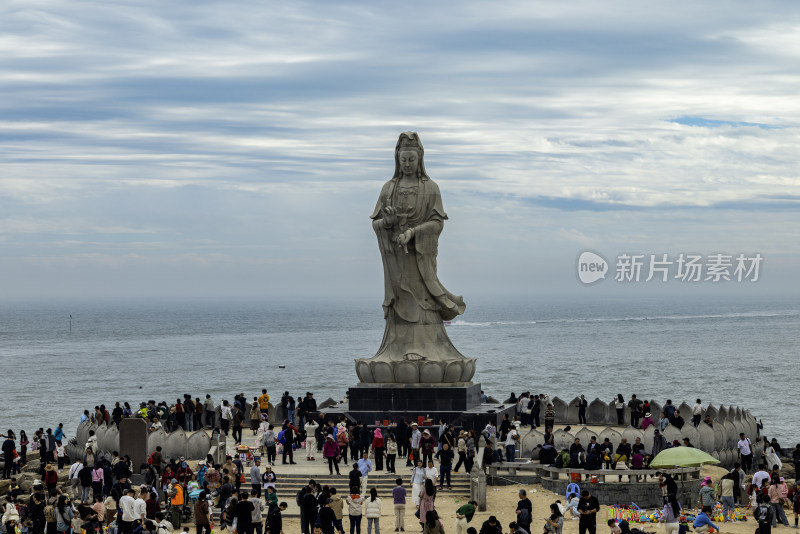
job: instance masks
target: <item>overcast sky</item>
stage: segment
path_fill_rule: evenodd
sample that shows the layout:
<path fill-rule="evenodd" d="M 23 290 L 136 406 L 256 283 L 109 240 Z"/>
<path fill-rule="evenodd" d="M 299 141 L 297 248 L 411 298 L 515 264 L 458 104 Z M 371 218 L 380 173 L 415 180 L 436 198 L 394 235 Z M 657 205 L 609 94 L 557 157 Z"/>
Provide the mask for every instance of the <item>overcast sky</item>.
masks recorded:
<path fill-rule="evenodd" d="M 440 277 L 450 291 L 466 295 L 693 290 L 687 283 L 622 285 L 609 279 L 587 288 L 576 281 L 576 258 L 588 248 L 612 261 L 619 253 L 763 255 L 759 282 L 701 286 L 703 291 L 749 294 L 800 292 L 796 274 L 800 268 L 800 4 L 793 2 L 402 2 L 106 2 L 15 0 L 0 3 L 0 298 L 100 296 L 382 295 L 381 264 L 369 217 L 382 185 L 393 174 L 393 149 L 399 132 L 412 129 L 422 136 L 428 173 L 439 184 L 449 217 L 438 248 Z"/>

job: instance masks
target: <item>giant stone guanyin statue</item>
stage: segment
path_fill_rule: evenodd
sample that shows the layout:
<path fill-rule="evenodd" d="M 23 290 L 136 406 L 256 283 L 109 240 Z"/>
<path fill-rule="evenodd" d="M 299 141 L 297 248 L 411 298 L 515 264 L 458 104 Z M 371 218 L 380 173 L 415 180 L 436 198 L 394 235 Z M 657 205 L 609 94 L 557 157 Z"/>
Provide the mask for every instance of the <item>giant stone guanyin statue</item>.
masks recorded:
<path fill-rule="evenodd" d="M 415 131 L 400 134 L 395 150 L 395 169 L 393 177 L 384 184 L 371 219 L 377 237 L 383 265 L 385 293 L 383 306 L 386 325 L 381 346 L 373 358 L 356 360 L 356 370 L 361 383 L 393 383 L 398 384 L 459 383 L 470 382 L 475 370 L 475 359 L 466 358 L 454 347 L 445 330 L 443 322 L 464 313 L 465 305 L 462 298 L 447 291 L 438 280 L 436 267 L 439 236 L 447 216 L 444 210 L 438 186 L 425 173 L 423 147 Z"/>

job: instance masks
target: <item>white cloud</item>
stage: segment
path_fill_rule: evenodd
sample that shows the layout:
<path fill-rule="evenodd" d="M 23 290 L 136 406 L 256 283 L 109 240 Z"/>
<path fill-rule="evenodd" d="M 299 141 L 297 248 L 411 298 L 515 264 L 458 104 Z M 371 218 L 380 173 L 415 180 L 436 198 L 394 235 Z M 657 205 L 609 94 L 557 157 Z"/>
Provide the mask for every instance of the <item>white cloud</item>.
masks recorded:
<path fill-rule="evenodd" d="M 335 272 L 354 285 L 379 266 L 368 263 L 375 252 L 367 219 L 381 183 L 393 172 L 392 149 L 398 132 L 409 129 L 421 132 L 429 173 L 439 182 L 451 218 L 441 245 L 479 273 L 498 266 L 479 244 L 490 243 L 492 257 L 534 262 L 542 253 L 572 258 L 572 245 L 643 245 L 708 247 L 721 242 L 764 247 L 790 251 L 800 236 L 796 147 L 800 144 L 800 73 L 790 68 L 800 49 L 800 31 L 793 23 L 800 7 L 780 2 L 733 9 L 722 1 L 680 6 L 620 2 L 510 2 L 489 10 L 484 3 L 436 4 L 291 3 L 266 6 L 258 2 L 104 4 L 85 0 L 63 4 L 36 0 L 0 5 L 0 215 L 1 253 L 35 262 L 44 257 L 77 254 L 111 255 L 116 269 L 148 260 L 156 273 L 164 247 L 186 254 L 186 269 L 201 264 L 187 259 L 221 253 L 231 262 L 216 262 L 221 277 L 230 276 L 237 261 L 257 263 L 267 270 L 302 261 L 307 267 L 284 274 L 300 285 Z M 692 126 L 670 122 L 680 116 L 773 126 Z M 515 239 L 538 249 L 537 255 L 510 250 Z M 315 266 L 319 257 L 328 257 L 326 272 Z M 25 290 L 41 287 L 32 277 Z"/>

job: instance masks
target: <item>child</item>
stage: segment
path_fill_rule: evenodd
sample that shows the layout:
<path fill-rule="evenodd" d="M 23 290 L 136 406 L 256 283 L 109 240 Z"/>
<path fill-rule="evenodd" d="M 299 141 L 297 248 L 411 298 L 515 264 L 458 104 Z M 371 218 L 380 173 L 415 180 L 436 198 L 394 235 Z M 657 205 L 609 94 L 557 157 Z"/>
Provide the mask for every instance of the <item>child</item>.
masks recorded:
<path fill-rule="evenodd" d="M 610 530 L 610 534 L 621 534 L 621 529 L 617 524 L 616 520 L 614 519 L 609 519 L 607 522 L 608 526 Z"/>
<path fill-rule="evenodd" d="M 57 462 L 59 471 L 63 468 L 65 463 L 66 457 L 66 448 L 61 441 L 57 441 L 56 449 L 55 450 L 57 458 Z"/>
<path fill-rule="evenodd" d="M 266 502 L 268 509 L 268 516 L 276 508 L 278 507 L 278 499 L 274 485 L 272 485 L 267 487 L 266 492 Z"/>

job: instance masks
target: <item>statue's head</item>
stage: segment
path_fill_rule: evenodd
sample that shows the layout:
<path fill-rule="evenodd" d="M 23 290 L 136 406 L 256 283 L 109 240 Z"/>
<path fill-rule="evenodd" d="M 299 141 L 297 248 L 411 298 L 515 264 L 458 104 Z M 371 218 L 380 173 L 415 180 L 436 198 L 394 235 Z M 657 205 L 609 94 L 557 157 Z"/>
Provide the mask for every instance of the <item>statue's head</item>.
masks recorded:
<path fill-rule="evenodd" d="M 424 180 L 430 179 L 426 173 L 424 165 L 424 150 L 418 135 L 416 132 L 402 132 L 398 139 L 395 150 L 395 171 L 392 179 L 396 179 L 401 176 L 402 172 L 403 163 L 407 163 L 408 160 L 416 160 L 417 178 Z"/>

